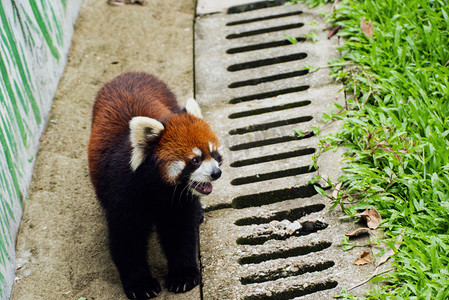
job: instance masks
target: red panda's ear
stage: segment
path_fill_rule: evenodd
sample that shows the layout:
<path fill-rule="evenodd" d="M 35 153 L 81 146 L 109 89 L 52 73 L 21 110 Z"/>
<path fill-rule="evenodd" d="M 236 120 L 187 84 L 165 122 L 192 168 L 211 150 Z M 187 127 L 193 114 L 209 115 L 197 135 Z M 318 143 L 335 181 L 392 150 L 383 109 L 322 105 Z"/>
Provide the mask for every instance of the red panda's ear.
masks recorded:
<path fill-rule="evenodd" d="M 130 139 L 132 147 L 132 154 L 130 164 L 134 172 L 143 161 L 145 156 L 145 149 L 148 143 L 157 139 L 164 128 L 163 124 L 156 120 L 151 118 L 145 117 L 135 117 L 129 122 L 130 130 Z"/>
<path fill-rule="evenodd" d="M 192 98 L 189 98 L 186 103 L 186 104 L 185 108 L 188 113 L 196 117 L 201 119 L 203 118 L 200 107 L 199 106 L 196 101 Z"/>

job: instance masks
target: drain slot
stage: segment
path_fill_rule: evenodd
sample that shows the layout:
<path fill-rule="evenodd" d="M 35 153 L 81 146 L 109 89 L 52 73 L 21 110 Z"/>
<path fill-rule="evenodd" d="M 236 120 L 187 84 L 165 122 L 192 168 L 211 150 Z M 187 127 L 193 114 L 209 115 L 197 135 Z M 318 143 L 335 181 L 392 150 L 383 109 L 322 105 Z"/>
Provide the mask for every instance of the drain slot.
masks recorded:
<path fill-rule="evenodd" d="M 247 284 L 260 283 L 264 282 L 278 280 L 276 279 L 301 275 L 307 273 L 323 271 L 332 267 L 336 264 L 332 261 L 325 261 L 325 262 L 314 264 L 309 264 L 301 266 L 290 266 L 286 268 L 280 268 L 276 270 L 267 272 L 263 275 L 251 275 L 246 277 L 242 277 L 240 280 L 241 283 L 245 285 Z"/>
<path fill-rule="evenodd" d="M 230 104 L 235 104 L 254 100 L 258 100 L 275 97 L 286 94 L 299 92 L 302 91 L 306 90 L 310 87 L 307 85 L 303 85 L 301 86 L 300 86 L 289 88 L 278 90 L 267 92 L 240 97 L 234 98 L 229 101 Z"/>
<path fill-rule="evenodd" d="M 270 42 L 244 46 L 240 47 L 231 48 L 226 51 L 227 54 L 232 54 L 246 52 L 258 50 L 283 46 L 294 45 L 289 41 L 285 39 L 283 40 Z M 302 42 L 306 40 L 304 37 L 296 37 L 297 42 Z"/>
<path fill-rule="evenodd" d="M 248 264 L 255 264 L 270 260 L 280 259 L 285 258 L 298 256 L 302 256 L 310 253 L 317 252 L 321 251 L 330 247 L 333 244 L 329 242 L 319 242 L 305 246 L 301 246 L 285 250 L 281 250 L 273 252 L 254 255 L 242 257 L 238 260 L 239 264 L 243 265 Z"/>
<path fill-rule="evenodd" d="M 297 220 L 309 214 L 322 211 L 325 207 L 324 203 L 311 205 L 297 208 L 291 210 L 278 212 L 269 217 L 253 217 L 243 218 L 236 221 L 235 225 L 239 226 L 254 225 L 265 224 L 274 221 L 288 220 L 292 222 L 292 221 Z"/>
<path fill-rule="evenodd" d="M 296 102 L 280 105 L 272 106 L 264 108 L 257 109 L 244 111 L 239 112 L 230 114 L 227 118 L 234 119 L 250 116 L 253 116 L 267 113 L 285 110 L 301 107 L 308 105 L 312 102 L 308 100 Z"/>
<path fill-rule="evenodd" d="M 301 10 L 297 11 L 296 11 L 285 13 L 272 15 L 261 17 L 249 19 L 245 19 L 237 21 L 230 22 L 226 23 L 226 26 L 233 26 L 238 25 L 245 24 L 262 21 L 276 19 L 298 15 L 302 14 L 304 12 Z"/>
<path fill-rule="evenodd" d="M 293 24 L 288 24 L 284 25 L 271 27 L 255 30 L 238 33 L 232 34 L 226 36 L 226 39 L 234 39 L 251 36 L 259 35 L 261 34 L 274 32 L 287 30 L 291 29 L 300 28 L 304 26 L 304 23 L 291 23 Z"/>
<path fill-rule="evenodd" d="M 253 236 L 241 237 L 236 240 L 237 244 L 242 245 L 260 245 L 264 244 L 267 240 L 285 240 L 291 237 L 295 237 L 309 235 L 307 234 L 315 233 L 328 227 L 328 224 L 324 223 L 320 221 L 306 221 L 301 223 L 301 228 L 296 230 L 291 233 L 284 232 L 284 234 L 279 233 L 263 234 L 257 236 Z"/>
<path fill-rule="evenodd" d="M 297 71 L 279 74 L 275 75 L 252 79 L 244 81 L 235 82 L 228 85 L 228 88 L 236 88 L 246 86 L 252 86 L 257 85 L 263 83 L 275 81 L 285 79 L 302 76 L 308 74 L 308 70 L 299 70 L 301 71 Z"/>
<path fill-rule="evenodd" d="M 315 153 L 315 149 L 313 148 L 305 148 L 307 149 L 302 149 L 278 154 L 263 156 L 250 159 L 236 161 L 230 164 L 231 167 L 240 167 L 267 162 L 279 160 L 289 158 L 301 156 L 308 155 Z"/>
<path fill-rule="evenodd" d="M 305 135 L 301 137 L 293 136 L 284 136 L 257 141 L 238 144 L 230 147 L 229 149 L 232 151 L 245 150 L 264 146 L 282 143 L 291 141 L 304 139 L 307 138 L 314 136 L 314 132 L 310 132 L 310 133 Z"/>
<path fill-rule="evenodd" d="M 299 117 L 290 119 L 271 122 L 262 124 L 250 125 L 246 127 L 243 127 L 230 130 L 229 133 L 231 135 L 240 135 L 252 132 L 258 131 L 262 131 L 267 130 L 273 128 L 302 123 L 307 122 L 313 119 L 313 117 L 311 116 L 302 116 L 304 117 Z"/>
<path fill-rule="evenodd" d="M 241 185 L 258 182 L 293 176 L 299 175 L 316 171 L 316 169 L 312 167 L 306 166 L 301 167 L 288 169 L 284 169 L 284 170 L 260 174 L 249 176 L 236 178 L 231 181 L 231 185 Z"/>
<path fill-rule="evenodd" d="M 220 204 L 211 205 L 205 208 L 204 211 L 205 213 L 210 212 L 218 210 L 227 209 L 232 208 L 232 205 L 228 203 L 218 203 Z"/>
<path fill-rule="evenodd" d="M 227 14 L 234 14 L 246 12 L 254 10 L 262 9 L 271 7 L 280 6 L 290 0 L 276 0 L 272 1 L 270 0 L 268 1 L 261 1 L 253 3 L 246 4 L 234 6 L 231 7 L 227 10 Z"/>
<path fill-rule="evenodd" d="M 203 204 L 208 217 L 201 229 L 201 258 L 209 267 L 203 269 L 204 280 L 202 290 L 204 298 L 259 300 L 263 299 L 330 298 L 338 292 L 357 283 L 357 277 L 369 275 L 369 267 L 359 268 L 354 265 L 352 256 L 337 257 L 339 239 L 333 232 L 348 232 L 352 229 L 350 223 L 338 221 L 338 214 L 328 213 L 329 204 L 325 196 L 318 194 L 316 186 L 330 192 L 331 186 L 309 185 L 318 172 L 338 180 L 341 152 L 331 153 L 319 162 L 319 167 L 310 167 L 318 139 L 311 129 L 302 134 L 295 133 L 294 127 L 308 127 L 319 121 L 316 116 L 333 102 L 344 105 L 344 96 L 340 91 L 342 84 L 333 82 L 326 72 L 310 74 L 305 65 L 318 60 L 321 64 L 338 58 L 338 40 L 327 39 L 326 26 L 319 14 L 332 9 L 331 5 L 310 10 L 303 4 L 283 6 L 288 0 L 242 0 L 237 0 L 235 6 L 228 9 L 227 14 L 219 12 L 197 17 L 195 25 L 195 53 L 199 59 L 195 61 L 195 96 L 201 104 L 219 103 L 208 107 L 206 113 L 211 121 L 217 122 L 218 132 L 226 141 L 232 156 L 228 164 L 228 175 L 217 186 L 224 194 L 219 197 L 205 197 Z M 307 43 L 303 33 L 307 33 L 307 26 L 312 27 L 320 43 Z M 294 44 L 284 37 L 285 32 L 302 43 Z M 200 11 L 211 11 L 208 6 L 200 6 Z M 323 99 L 322 95 L 333 95 Z"/>
<path fill-rule="evenodd" d="M 248 69 L 256 68 L 270 65 L 282 63 L 289 62 L 297 60 L 301 60 L 307 57 L 306 53 L 300 52 L 302 53 L 297 53 L 289 55 L 281 56 L 265 59 L 253 61 L 242 63 L 232 65 L 227 68 L 228 71 L 233 72 Z"/>
<path fill-rule="evenodd" d="M 318 194 L 312 184 L 299 187 L 287 188 L 254 194 L 246 195 L 237 197 L 232 200 L 232 207 L 239 209 L 243 208 L 260 206 L 275 203 L 293 199 L 298 198 L 304 198 L 311 197 Z"/>
<path fill-rule="evenodd" d="M 335 288 L 339 284 L 335 281 L 327 281 L 325 282 L 308 284 L 308 285 L 302 288 L 296 288 L 290 289 L 280 292 L 271 293 L 270 295 L 264 294 L 246 296 L 243 300 L 268 300 L 272 299 L 281 300 L 287 300 L 306 295 L 312 294 L 317 292 Z"/>

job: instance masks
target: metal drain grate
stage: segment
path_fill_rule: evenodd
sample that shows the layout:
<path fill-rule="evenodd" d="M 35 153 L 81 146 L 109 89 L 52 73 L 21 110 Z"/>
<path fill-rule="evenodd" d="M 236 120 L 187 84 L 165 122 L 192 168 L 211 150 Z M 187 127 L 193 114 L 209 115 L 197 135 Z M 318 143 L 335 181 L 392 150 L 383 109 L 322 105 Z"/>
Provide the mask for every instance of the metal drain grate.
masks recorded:
<path fill-rule="evenodd" d="M 326 299 L 339 292 L 338 287 L 350 287 L 371 270 L 353 265 L 354 257 L 344 257 L 337 244 L 342 235 L 352 224 L 341 224 L 327 207 L 327 201 L 306 183 L 316 174 L 316 170 L 310 167 L 318 139 L 312 133 L 298 140 L 294 134 L 295 127 L 309 132 L 311 126 L 319 126 L 319 116 L 336 102 L 342 104 L 343 98 L 338 92 L 341 86 L 330 81 L 326 62 L 336 55 L 336 42 L 327 40 L 319 14 L 323 11 L 309 10 L 303 5 L 281 5 L 286 1 L 274 0 L 229 7 L 228 12 L 198 16 L 195 29 L 196 97 L 202 107 L 205 116 L 229 150 L 224 166 L 223 178 L 214 185 L 215 193 L 203 200 L 208 215 L 201 229 L 201 258 L 203 270 L 203 299 L 291 299 L 302 296 L 312 299 Z M 330 164 L 319 166 L 321 174 L 335 176 L 338 169 L 333 156 Z M 304 40 L 303 35 L 315 30 L 311 22 L 319 23 L 316 33 L 319 38 L 315 44 Z M 298 38 L 299 42 L 293 45 L 285 40 L 284 33 Z M 323 68 L 313 73 L 306 71 L 305 64 Z"/>

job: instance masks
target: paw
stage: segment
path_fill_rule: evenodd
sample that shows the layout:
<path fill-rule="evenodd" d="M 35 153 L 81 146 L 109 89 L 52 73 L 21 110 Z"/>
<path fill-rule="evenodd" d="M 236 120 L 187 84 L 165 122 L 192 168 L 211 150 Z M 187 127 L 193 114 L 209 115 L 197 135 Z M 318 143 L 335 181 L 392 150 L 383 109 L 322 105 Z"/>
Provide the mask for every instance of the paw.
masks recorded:
<path fill-rule="evenodd" d="M 171 292 L 177 293 L 181 293 L 186 292 L 192 289 L 200 283 L 201 277 L 200 273 L 197 271 L 192 271 L 188 272 L 179 272 L 173 275 L 169 275 L 167 279 L 166 284 L 167 289 Z"/>
<path fill-rule="evenodd" d="M 161 288 L 157 280 L 153 278 L 144 278 L 146 279 L 141 279 L 133 282 L 123 287 L 128 298 L 129 299 L 148 299 L 156 297 L 161 291 Z"/>

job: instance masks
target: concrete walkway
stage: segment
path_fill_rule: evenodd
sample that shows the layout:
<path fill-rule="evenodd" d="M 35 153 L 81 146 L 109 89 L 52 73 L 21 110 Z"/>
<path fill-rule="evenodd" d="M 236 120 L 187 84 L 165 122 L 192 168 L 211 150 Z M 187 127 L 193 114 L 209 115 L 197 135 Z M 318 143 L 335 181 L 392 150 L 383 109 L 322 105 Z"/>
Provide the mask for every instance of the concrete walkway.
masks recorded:
<path fill-rule="evenodd" d="M 327 299 L 358 282 L 373 270 L 372 266 L 355 267 L 353 263 L 361 251 L 344 254 L 339 246 L 343 234 L 354 229 L 355 223 L 338 221 L 339 211 L 329 211 L 329 201 L 306 183 L 318 172 L 308 168 L 319 137 L 311 135 L 303 139 L 295 137 L 294 128 L 308 132 L 312 126 L 321 126 L 319 116 L 336 102 L 344 103 L 343 95 L 338 93 L 342 86 L 329 79 L 327 61 L 336 55 L 337 40 L 327 40 L 324 22 L 319 20 L 320 11 L 310 11 L 304 6 L 283 6 L 282 0 L 261 3 L 274 7 L 259 12 L 252 9 L 234 16 L 225 13 L 230 4 L 247 3 L 251 0 L 207 1 L 198 0 L 195 42 L 196 97 L 203 109 L 203 113 L 229 150 L 223 166 L 224 174 L 214 188 L 216 192 L 202 200 L 207 210 L 206 219 L 201 228 L 201 252 L 204 290 L 198 287 L 188 293 L 175 295 L 164 291 L 157 299 L 264 299 L 273 295 L 281 299 L 300 297 L 311 299 Z M 85 0 L 77 24 L 67 67 L 59 87 L 37 159 L 28 201 L 26 205 L 17 245 L 17 281 L 13 290 L 13 299 L 125 299 L 117 272 L 108 253 L 105 220 L 92 189 L 88 175 L 86 153 L 90 130 L 91 108 L 97 91 L 106 82 L 124 71 L 144 71 L 155 74 L 168 83 L 182 103 L 193 94 L 193 20 L 195 13 L 195 1 L 147 0 L 148 5 L 109 6 L 105 1 Z M 319 167 L 320 174 L 336 183 L 340 170 L 337 162 L 342 152 L 323 154 Z M 166 272 L 166 262 L 154 238 L 150 242 L 149 255 L 153 272 L 162 284 Z M 284 32 L 299 38 L 316 30 L 318 42 L 305 41 L 292 45 L 285 42 Z M 298 74 L 307 64 L 321 68 L 317 71 Z M 277 30 L 288 22 L 293 24 L 289 31 Z M 326 134 L 335 130 L 335 126 L 328 126 L 321 131 Z M 233 55 L 225 54 L 231 48 Z"/>
<path fill-rule="evenodd" d="M 109 6 L 106 0 L 85 0 L 76 25 L 68 62 L 54 101 L 47 128 L 42 139 L 17 243 L 17 254 L 18 268 L 12 298 L 17 300 L 60 299 L 125 299 L 118 276 L 107 249 L 107 234 L 102 211 L 97 202 L 88 176 L 86 151 L 90 132 L 91 108 L 97 91 L 104 83 L 120 73 L 134 70 L 154 73 L 169 84 L 182 102 L 193 95 L 193 42 L 192 38 L 194 7 L 194 0 L 147 0 L 148 5 Z M 153 239 L 149 255 L 153 258 L 153 271 L 162 283 L 166 270 L 164 260 Z M 199 287 L 192 291 L 176 299 L 199 299 Z M 158 299 L 172 299 L 175 295 L 164 291 Z"/>
<path fill-rule="evenodd" d="M 323 126 L 322 116 L 337 103 L 343 107 L 345 102 L 342 83 L 329 78 L 328 61 L 338 57 L 338 38 L 327 39 L 329 28 L 320 14 L 331 11 L 331 5 L 312 9 L 303 4 L 285 5 L 283 0 L 257 2 L 231 7 L 227 11 L 197 16 L 195 35 L 195 69 L 196 99 L 203 109 L 203 113 L 227 147 L 226 159 L 222 165 L 223 175 L 213 188 L 219 192 L 203 198 L 202 202 L 207 210 L 200 237 L 203 284 L 202 294 L 205 299 L 331 299 L 345 289 L 354 286 L 373 271 L 373 265 L 357 266 L 353 263 L 363 250 L 372 251 L 369 247 L 345 253 L 340 248 L 344 233 L 353 231 L 358 225 L 338 220 L 343 214 L 338 208 L 330 211 L 330 200 L 319 193 L 308 182 L 318 174 L 336 184 L 341 173 L 342 150 L 324 152 L 318 161 L 318 169 L 310 168 L 313 154 L 318 147 L 320 137 L 313 134 L 307 134 L 299 140 L 294 131 L 310 132 L 314 127 L 320 127 L 320 135 L 324 136 L 338 130 L 338 121 Z M 285 34 L 295 38 L 299 41 L 293 44 L 286 39 Z M 362 296 L 365 287 L 352 291 Z M 319 183 L 323 188 L 329 184 L 322 180 Z M 303 38 L 315 34 L 316 40 Z M 315 70 L 307 72 L 307 66 Z"/>

